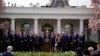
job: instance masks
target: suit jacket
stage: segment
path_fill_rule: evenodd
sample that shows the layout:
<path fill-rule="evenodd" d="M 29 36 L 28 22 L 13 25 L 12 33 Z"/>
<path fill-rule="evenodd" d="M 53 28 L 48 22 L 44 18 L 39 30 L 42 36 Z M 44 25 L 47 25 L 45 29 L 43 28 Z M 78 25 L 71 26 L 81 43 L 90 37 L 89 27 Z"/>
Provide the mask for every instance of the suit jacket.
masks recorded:
<path fill-rule="evenodd" d="M 6 52 L 1 55 L 3 56 L 14 56 L 14 55 L 8 52 Z"/>
<path fill-rule="evenodd" d="M 28 42 L 31 42 L 33 37 L 32 35 L 27 35 L 26 37 Z"/>
<path fill-rule="evenodd" d="M 15 41 L 18 42 L 19 42 L 20 38 L 19 35 L 15 34 L 14 35 Z"/>
<path fill-rule="evenodd" d="M 9 37 L 11 42 L 15 40 L 14 35 L 9 33 Z"/>
<path fill-rule="evenodd" d="M 38 44 L 42 45 L 43 43 L 43 37 L 39 36 L 38 37 Z"/>
<path fill-rule="evenodd" d="M 0 40 L 4 39 L 3 38 L 3 31 L 4 30 L 0 29 Z"/>
<path fill-rule="evenodd" d="M 44 43 L 48 42 L 49 43 L 53 42 L 52 41 L 52 39 L 50 35 L 46 36 L 45 34 L 44 36 Z"/>
<path fill-rule="evenodd" d="M 62 45 L 66 45 L 68 38 L 68 37 L 64 35 L 62 36 L 61 37 L 60 41 Z"/>
<path fill-rule="evenodd" d="M 24 42 L 24 38 L 21 36 L 19 36 L 20 39 L 20 43 L 23 43 Z"/>
<path fill-rule="evenodd" d="M 52 44 L 55 44 L 55 36 L 52 36 L 51 38 Z"/>
<path fill-rule="evenodd" d="M 34 41 L 35 44 L 40 44 L 39 37 L 40 36 L 35 36 Z"/>
<path fill-rule="evenodd" d="M 27 40 L 27 35 L 22 35 L 23 41 L 26 42 L 27 42 L 28 38 Z"/>
<path fill-rule="evenodd" d="M 79 40 L 80 42 L 84 42 L 85 40 L 85 35 L 81 35 L 83 36 L 80 36 Z"/>
<path fill-rule="evenodd" d="M 79 35 L 77 34 L 75 35 L 74 36 L 74 41 L 77 42 L 79 41 Z"/>
<path fill-rule="evenodd" d="M 74 40 L 74 36 L 72 34 L 70 37 L 70 42 L 73 42 Z"/>
<path fill-rule="evenodd" d="M 7 42 L 10 41 L 9 35 L 7 34 L 8 35 L 4 34 L 3 35 L 3 40 Z"/>

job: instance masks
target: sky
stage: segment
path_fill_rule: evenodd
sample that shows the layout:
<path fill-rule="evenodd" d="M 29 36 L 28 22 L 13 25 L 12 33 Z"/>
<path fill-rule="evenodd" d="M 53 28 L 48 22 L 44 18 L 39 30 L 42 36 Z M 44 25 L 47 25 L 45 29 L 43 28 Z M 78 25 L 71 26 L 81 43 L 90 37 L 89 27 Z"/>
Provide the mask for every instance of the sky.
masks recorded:
<path fill-rule="evenodd" d="M 15 3 L 19 6 L 23 6 L 21 5 L 25 6 L 29 6 L 30 2 L 31 3 L 34 5 L 38 3 L 39 1 L 39 4 L 43 6 L 49 3 L 49 0 L 4 0 L 6 3 L 7 6 L 9 1 L 12 5 L 13 4 Z M 91 0 L 69 0 L 69 4 L 72 6 L 76 6 L 87 5 L 89 7 L 91 3 Z"/>

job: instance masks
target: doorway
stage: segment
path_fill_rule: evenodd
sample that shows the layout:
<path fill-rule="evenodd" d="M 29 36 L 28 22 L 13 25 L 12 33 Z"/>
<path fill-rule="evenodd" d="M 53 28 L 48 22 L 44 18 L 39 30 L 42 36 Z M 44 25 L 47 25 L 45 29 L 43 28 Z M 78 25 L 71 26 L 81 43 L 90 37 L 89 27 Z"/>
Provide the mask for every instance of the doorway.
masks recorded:
<path fill-rule="evenodd" d="M 47 24 L 42 25 L 42 32 L 46 33 L 47 32 L 51 33 L 52 31 L 53 33 L 53 26 L 51 24 L 45 23 Z"/>

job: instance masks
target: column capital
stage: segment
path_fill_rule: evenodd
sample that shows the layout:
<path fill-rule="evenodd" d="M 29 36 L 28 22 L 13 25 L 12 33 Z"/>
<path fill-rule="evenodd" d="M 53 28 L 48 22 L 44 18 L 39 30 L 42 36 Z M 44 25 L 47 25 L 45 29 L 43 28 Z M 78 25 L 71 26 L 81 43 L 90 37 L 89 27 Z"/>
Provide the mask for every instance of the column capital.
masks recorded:
<path fill-rule="evenodd" d="M 38 20 L 40 18 L 33 18 L 34 20 Z"/>
<path fill-rule="evenodd" d="M 85 19 L 81 19 L 79 20 L 83 20 Z"/>
<path fill-rule="evenodd" d="M 84 20 L 86 18 L 80 18 L 80 20 Z"/>
<path fill-rule="evenodd" d="M 9 18 L 12 19 L 17 19 L 15 18 Z"/>
<path fill-rule="evenodd" d="M 56 20 L 63 20 L 60 18 L 58 19 Z"/>
<path fill-rule="evenodd" d="M 63 18 L 57 18 L 57 20 L 61 20 Z"/>

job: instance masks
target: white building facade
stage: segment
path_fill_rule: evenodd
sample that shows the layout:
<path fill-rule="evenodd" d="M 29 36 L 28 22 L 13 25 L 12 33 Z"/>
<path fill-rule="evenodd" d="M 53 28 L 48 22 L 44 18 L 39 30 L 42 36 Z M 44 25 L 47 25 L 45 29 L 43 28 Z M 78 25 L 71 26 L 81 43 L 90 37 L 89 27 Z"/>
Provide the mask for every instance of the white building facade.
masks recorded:
<path fill-rule="evenodd" d="M 7 7 L 7 8 L 4 13 L 0 14 L 0 19 L 1 17 L 0 22 L 2 22 L 4 20 L 8 19 L 11 23 L 11 30 L 15 31 L 14 32 L 23 30 L 24 28 L 28 30 L 34 32 L 32 33 L 38 34 L 39 32 L 48 31 L 54 32 L 57 33 L 66 32 L 66 25 L 70 24 L 71 26 L 72 24 L 72 28 L 70 27 L 73 31 L 77 30 L 77 33 L 81 34 L 83 31 L 86 35 L 86 37 L 90 37 L 88 32 L 88 19 L 92 18 L 94 17 L 94 13 L 92 9 L 90 8 L 81 8 L 83 7 L 73 8 L 69 7 L 65 8 L 61 8 L 61 7 L 56 8 L 50 7 L 52 8 L 38 7 L 40 8 L 36 7 Z M 95 40 L 97 41 L 98 39 L 96 36 Z M 95 38 L 90 38 L 93 39 Z"/>

